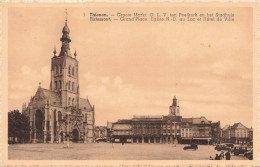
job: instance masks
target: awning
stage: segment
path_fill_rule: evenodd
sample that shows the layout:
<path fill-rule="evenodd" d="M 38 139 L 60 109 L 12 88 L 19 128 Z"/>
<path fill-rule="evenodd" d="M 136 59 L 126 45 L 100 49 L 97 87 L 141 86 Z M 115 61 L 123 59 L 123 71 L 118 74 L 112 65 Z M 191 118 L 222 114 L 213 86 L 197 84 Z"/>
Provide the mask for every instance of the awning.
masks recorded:
<path fill-rule="evenodd" d="M 193 138 L 189 137 L 191 138 L 183 138 L 181 139 L 186 139 L 193 140 L 191 139 L 196 140 L 211 140 L 213 138 Z"/>

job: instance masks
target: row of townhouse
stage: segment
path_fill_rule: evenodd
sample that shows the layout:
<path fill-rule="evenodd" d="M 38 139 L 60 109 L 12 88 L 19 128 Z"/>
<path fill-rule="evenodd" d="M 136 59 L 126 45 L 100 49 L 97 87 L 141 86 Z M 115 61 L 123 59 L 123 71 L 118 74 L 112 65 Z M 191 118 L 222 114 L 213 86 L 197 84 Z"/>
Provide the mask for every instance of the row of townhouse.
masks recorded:
<path fill-rule="evenodd" d="M 109 123 L 110 128 L 107 128 L 108 133 L 109 132 L 107 137 L 109 141 L 114 142 L 120 142 L 143 143 L 189 143 L 193 142 L 194 143 L 207 144 L 220 142 L 220 133 L 221 131 L 220 126 L 220 122 L 216 122 L 214 123 L 208 120 L 204 116 L 197 118 L 183 118 L 180 115 L 180 109 L 177 103 L 176 97 L 174 97 L 172 104 L 169 108 L 170 111 L 168 115 L 143 115 L 135 116 L 131 119 L 118 120 L 118 121 L 113 123 Z"/>
<path fill-rule="evenodd" d="M 239 122 L 240 123 L 235 123 L 233 126 L 227 125 L 222 128 L 221 132 L 221 136 L 222 142 L 226 142 L 230 143 L 239 144 L 251 143 L 252 145 L 253 139 L 253 128 L 248 128 L 241 123 Z"/>
<path fill-rule="evenodd" d="M 220 121 L 216 122 L 209 121 L 203 116 L 196 118 L 183 118 L 180 115 L 180 107 L 178 106 L 176 97 L 174 97 L 172 104 L 169 108 L 169 115 L 134 115 L 132 119 L 127 119 L 119 120 L 113 123 L 112 122 L 108 122 L 106 130 L 107 140 L 111 142 L 118 142 L 141 143 L 188 143 L 211 144 L 223 142 L 232 143 L 252 143 L 253 139 L 253 129 L 245 127 L 242 123 L 235 123 L 233 126 L 227 125 L 222 129 L 220 127 Z"/>
<path fill-rule="evenodd" d="M 213 123 L 209 121 L 204 117 L 196 118 L 191 118 L 171 117 L 171 120 L 167 115 L 167 119 L 163 116 L 135 116 L 131 119 L 127 120 L 119 120 L 111 125 L 110 133 L 109 137 L 111 142 L 118 142 L 141 143 L 192 143 L 207 144 L 216 143 L 220 141 L 220 122 Z"/>

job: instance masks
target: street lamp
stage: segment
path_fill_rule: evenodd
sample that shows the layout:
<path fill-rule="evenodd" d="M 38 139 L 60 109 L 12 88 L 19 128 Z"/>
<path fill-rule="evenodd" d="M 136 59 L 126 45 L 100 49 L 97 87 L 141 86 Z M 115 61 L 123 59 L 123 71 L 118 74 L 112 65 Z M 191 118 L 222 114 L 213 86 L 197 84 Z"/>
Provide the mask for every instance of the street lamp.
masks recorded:
<path fill-rule="evenodd" d="M 67 128 L 67 146 L 64 148 L 69 148 L 70 147 L 69 144 L 69 138 L 70 140 L 69 131 L 69 116 L 71 115 L 67 114 L 66 126 Z"/>

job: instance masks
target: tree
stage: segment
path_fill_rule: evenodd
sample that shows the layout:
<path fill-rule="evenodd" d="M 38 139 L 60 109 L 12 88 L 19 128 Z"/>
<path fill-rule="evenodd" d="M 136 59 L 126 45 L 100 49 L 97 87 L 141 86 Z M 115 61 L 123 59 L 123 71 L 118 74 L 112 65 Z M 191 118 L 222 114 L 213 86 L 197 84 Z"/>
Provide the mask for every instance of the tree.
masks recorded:
<path fill-rule="evenodd" d="M 14 110 L 8 113 L 8 137 L 10 137 L 13 139 L 13 143 L 15 143 L 15 138 L 17 138 L 20 143 L 25 142 L 23 141 L 28 141 L 29 137 L 30 128 L 29 121 L 28 117 L 24 114 L 22 114 L 18 111 L 20 110 Z"/>

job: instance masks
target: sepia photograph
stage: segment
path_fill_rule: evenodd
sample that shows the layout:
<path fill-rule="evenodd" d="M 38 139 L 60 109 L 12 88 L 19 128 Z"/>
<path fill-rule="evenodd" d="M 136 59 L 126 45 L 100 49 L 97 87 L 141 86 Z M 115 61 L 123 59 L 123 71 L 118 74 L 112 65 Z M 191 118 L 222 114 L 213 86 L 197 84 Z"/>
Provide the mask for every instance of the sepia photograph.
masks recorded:
<path fill-rule="evenodd" d="M 240 162 L 256 160 L 254 139 L 257 128 L 254 107 L 254 47 L 254 7 L 231 6 L 221 7 L 207 6 L 203 7 L 159 6 L 131 6 L 115 5 L 110 7 L 104 6 L 57 6 L 48 7 L 41 6 L 31 7 L 8 7 L 7 13 L 8 63 L 7 106 L 5 123 L 7 156 L 7 161 L 18 160 L 213 160 Z"/>

